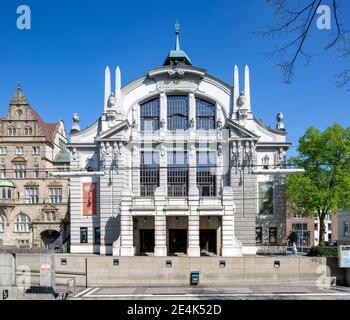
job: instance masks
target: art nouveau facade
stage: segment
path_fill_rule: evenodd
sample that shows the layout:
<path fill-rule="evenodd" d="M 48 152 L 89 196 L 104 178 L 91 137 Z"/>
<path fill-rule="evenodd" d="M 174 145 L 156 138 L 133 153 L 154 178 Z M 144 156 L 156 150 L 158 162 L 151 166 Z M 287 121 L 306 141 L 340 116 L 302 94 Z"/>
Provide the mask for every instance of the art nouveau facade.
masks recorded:
<path fill-rule="evenodd" d="M 122 88 L 120 68 L 116 70 L 116 88 L 112 94 L 110 69 L 106 68 L 104 111 L 96 122 L 84 130 L 79 128 L 79 116 L 75 114 L 69 147 L 71 157 L 71 252 L 110 254 L 117 256 L 150 255 L 161 256 L 185 254 L 191 256 L 209 255 L 236 256 L 256 253 L 258 244 L 269 243 L 275 245 L 285 242 L 285 221 L 284 176 L 258 175 L 261 170 L 282 167 L 288 146 L 283 123 L 283 115 L 279 113 L 277 128 L 273 129 L 265 125 L 252 114 L 250 95 L 249 68 L 245 67 L 244 91 L 240 92 L 237 66 L 234 71 L 234 86 L 230 85 L 208 74 L 206 70 L 192 66 L 190 59 L 180 48 L 177 31 L 176 49 L 170 52 L 163 66 L 151 70 L 145 75 Z"/>

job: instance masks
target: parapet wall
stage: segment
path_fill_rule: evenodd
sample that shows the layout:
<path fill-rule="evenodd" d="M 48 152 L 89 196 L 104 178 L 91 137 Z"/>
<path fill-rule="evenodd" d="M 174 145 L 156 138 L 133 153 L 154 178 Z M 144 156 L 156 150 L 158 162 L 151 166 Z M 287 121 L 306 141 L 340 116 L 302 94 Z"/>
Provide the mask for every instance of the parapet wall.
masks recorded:
<path fill-rule="evenodd" d="M 322 286 L 327 285 L 327 267 L 325 258 L 295 257 L 278 256 L 274 257 L 251 257 L 227 258 L 205 257 L 196 258 L 186 257 L 124 257 L 92 256 L 57 254 L 55 260 L 56 285 L 66 285 L 69 279 L 76 279 L 76 286 L 99 287 L 126 286 L 188 286 L 190 282 L 190 273 L 196 271 L 200 273 L 200 285 L 207 286 L 224 286 L 264 284 L 269 285 L 303 285 Z M 22 255 L 17 255 L 16 266 L 31 263 L 29 258 Z M 33 274 L 39 275 L 35 270 L 37 266 L 33 264 Z"/>

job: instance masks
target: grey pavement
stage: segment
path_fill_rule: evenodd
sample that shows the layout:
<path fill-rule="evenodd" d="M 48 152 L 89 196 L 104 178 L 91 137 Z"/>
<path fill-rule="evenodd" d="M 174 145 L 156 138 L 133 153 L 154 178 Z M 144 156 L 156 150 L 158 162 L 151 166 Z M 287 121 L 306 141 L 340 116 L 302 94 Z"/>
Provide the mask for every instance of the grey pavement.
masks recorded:
<path fill-rule="evenodd" d="M 344 287 L 338 287 L 326 288 L 303 286 L 283 286 L 278 287 L 270 286 L 248 286 L 224 288 L 204 287 L 125 287 L 103 288 L 81 288 L 76 290 L 75 296 L 70 296 L 69 299 L 78 300 L 350 300 L 350 288 Z"/>

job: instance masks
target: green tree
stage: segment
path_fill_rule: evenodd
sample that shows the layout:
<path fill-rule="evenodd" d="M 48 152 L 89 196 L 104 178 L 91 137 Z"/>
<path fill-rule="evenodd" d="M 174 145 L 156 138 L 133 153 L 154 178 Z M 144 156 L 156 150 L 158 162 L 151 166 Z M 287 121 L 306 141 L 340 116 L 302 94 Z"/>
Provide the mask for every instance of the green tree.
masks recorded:
<path fill-rule="evenodd" d="M 300 168 L 305 169 L 305 173 L 301 175 L 293 175 L 288 177 L 287 182 L 287 196 L 288 202 L 293 211 L 302 213 L 306 216 L 318 216 L 320 221 L 319 236 L 320 246 L 324 245 L 324 236 L 325 226 L 324 222 L 326 215 L 331 214 L 335 215 L 340 207 L 350 207 L 350 127 L 344 128 L 337 124 L 322 132 L 318 129 L 313 127 L 309 128 L 306 132 L 299 140 L 298 151 L 299 155 L 290 159 L 290 162 Z"/>

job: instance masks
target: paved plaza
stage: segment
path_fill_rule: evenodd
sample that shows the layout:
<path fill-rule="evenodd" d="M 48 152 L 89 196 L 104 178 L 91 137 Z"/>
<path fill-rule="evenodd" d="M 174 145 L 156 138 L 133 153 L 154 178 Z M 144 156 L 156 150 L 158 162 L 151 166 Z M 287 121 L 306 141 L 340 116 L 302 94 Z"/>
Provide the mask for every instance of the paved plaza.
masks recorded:
<path fill-rule="evenodd" d="M 350 288 L 340 287 L 327 288 L 307 287 L 300 286 L 296 287 L 289 286 L 283 287 L 261 286 L 249 286 L 245 287 L 220 288 L 206 287 L 126 287 L 102 288 L 85 288 L 77 289 L 76 295 L 69 298 L 75 300 L 350 300 Z"/>

